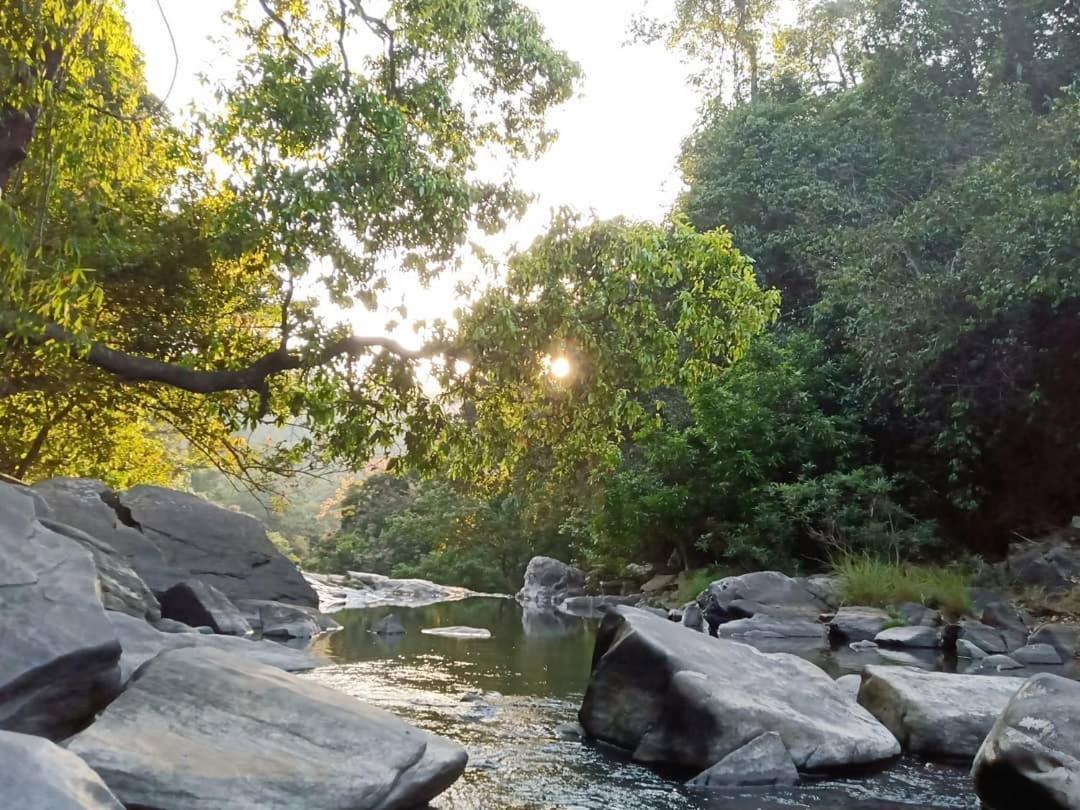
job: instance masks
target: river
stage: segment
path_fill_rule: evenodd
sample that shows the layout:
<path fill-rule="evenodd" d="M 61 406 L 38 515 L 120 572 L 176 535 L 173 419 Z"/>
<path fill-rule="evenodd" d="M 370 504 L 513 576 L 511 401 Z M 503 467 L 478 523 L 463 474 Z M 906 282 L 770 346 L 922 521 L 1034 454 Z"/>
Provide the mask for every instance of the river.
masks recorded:
<path fill-rule="evenodd" d="M 663 773 L 631 763 L 623 753 L 601 744 L 559 738 L 558 726 L 574 722 L 588 680 L 596 623 L 559 614 L 524 613 L 514 600 L 475 598 L 417 608 L 372 608 L 334 613 L 344 629 L 320 642 L 321 651 L 336 663 L 306 675 L 462 743 L 471 759 L 464 777 L 431 805 L 437 810 L 555 809 L 566 810 L 778 810 L 782 808 L 829 808 L 833 810 L 916 810 L 920 808 L 978 808 L 965 769 L 905 759 L 879 774 L 809 783 L 797 788 L 719 792 L 692 791 L 681 784 L 688 774 Z M 493 638 L 462 640 L 423 634 L 421 629 L 456 625 L 490 629 Z M 369 631 L 373 623 L 389 613 L 397 614 L 407 632 L 402 636 L 380 637 Z"/>

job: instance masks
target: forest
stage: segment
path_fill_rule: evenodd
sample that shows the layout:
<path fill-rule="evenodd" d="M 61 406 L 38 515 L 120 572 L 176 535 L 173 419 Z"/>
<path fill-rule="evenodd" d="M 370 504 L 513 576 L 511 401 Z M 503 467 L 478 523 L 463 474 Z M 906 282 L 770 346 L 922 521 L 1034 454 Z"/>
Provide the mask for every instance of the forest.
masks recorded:
<path fill-rule="evenodd" d="M 214 89 L 216 104 L 179 118 L 151 93 L 120 0 L 0 2 L 0 473 L 28 482 L 63 475 L 99 477 L 114 488 L 153 482 L 194 489 L 253 513 L 263 508 L 280 540 L 307 569 L 420 576 L 495 592 L 515 588 L 531 555 L 551 554 L 603 576 L 636 562 L 694 570 L 815 572 L 850 558 L 974 567 L 1000 559 L 1010 541 L 1053 533 L 1080 510 L 1080 12 L 1073 3 L 919 0 L 803 0 L 795 9 L 771 0 L 677 0 L 671 17 L 638 18 L 630 37 L 676 49 L 694 66 L 703 106 L 679 158 L 684 187 L 663 223 L 595 219 L 563 210 L 542 237 L 494 268 L 485 284 L 463 285 L 454 315 L 414 325 L 424 344 L 416 350 L 385 336 L 381 319 L 392 280 L 452 273 L 471 232 L 497 232 L 524 209 L 524 190 L 479 176 L 477 156 L 492 151 L 525 162 L 550 145 L 549 113 L 577 92 L 581 70 L 518 0 L 394 0 L 383 17 L 312 0 L 264 0 L 261 13 L 231 15 L 240 71 Z M 370 332 L 358 335 L 327 313 L 327 304 L 362 311 Z M 364 38 L 366 57 L 358 64 L 345 44 Z"/>

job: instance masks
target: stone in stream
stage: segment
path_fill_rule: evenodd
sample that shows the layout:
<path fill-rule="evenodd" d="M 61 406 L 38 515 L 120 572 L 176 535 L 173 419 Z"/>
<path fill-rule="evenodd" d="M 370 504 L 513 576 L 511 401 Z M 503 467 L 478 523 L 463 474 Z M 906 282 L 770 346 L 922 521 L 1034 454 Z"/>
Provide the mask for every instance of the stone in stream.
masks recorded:
<path fill-rule="evenodd" d="M 78 542 L 44 526 L 37 518 L 40 496 L 23 487 L 0 482 L 0 728 L 59 739 L 73 732 L 116 694 L 120 686 L 120 647 L 98 595 L 98 575 L 91 553 Z"/>
<path fill-rule="evenodd" d="M 550 557 L 536 556 L 529 561 L 525 574 L 523 586 L 516 597 L 519 602 L 538 608 L 558 606 L 569 598 L 585 595 L 585 577 L 581 570 Z"/>
<path fill-rule="evenodd" d="M 121 696 L 108 706 L 93 725 L 66 743 L 68 748 L 95 769 L 124 805 L 162 810 L 248 810 L 302 807 L 306 810 L 395 810 L 422 806 L 450 786 L 463 772 L 468 758 L 461 745 L 414 727 L 390 714 L 368 706 L 334 689 L 216 650 L 189 648 L 165 652 L 146 665 Z"/>
<path fill-rule="evenodd" d="M 907 752 L 930 758 L 956 759 L 971 758 L 1011 697 L 1023 683 L 1022 679 L 932 672 L 901 666 L 868 666 L 864 671 L 858 701 L 889 729 Z"/>
<path fill-rule="evenodd" d="M 978 661 L 987 657 L 987 653 L 969 640 L 961 638 L 957 641 L 956 650 L 958 658 L 964 658 Z"/>
<path fill-rule="evenodd" d="M 605 611 L 617 605 L 631 605 L 639 603 L 642 598 L 641 593 L 623 596 L 606 595 L 594 596 L 576 596 L 567 598 L 557 606 L 559 610 L 574 616 L 585 618 L 597 618 Z"/>
<path fill-rule="evenodd" d="M 903 603 L 897 607 L 897 612 L 908 626 L 939 626 L 942 620 L 940 612 L 919 603 Z"/>
<path fill-rule="evenodd" d="M 1010 653 L 1010 657 L 1025 665 L 1061 665 L 1063 662 L 1060 655 L 1054 647 L 1048 644 L 1029 644 Z"/>
<path fill-rule="evenodd" d="M 235 604 L 251 627 L 265 637 L 278 638 L 309 638 L 325 631 L 340 629 L 341 625 L 315 608 L 287 604 L 268 600 L 237 600 Z"/>
<path fill-rule="evenodd" d="M 123 806 L 94 771 L 77 756 L 44 738 L 0 730 L 0 807 L 16 810 L 123 810 Z"/>
<path fill-rule="evenodd" d="M 1080 646 L 1080 625 L 1064 623 L 1056 624 L 1043 625 L 1031 633 L 1027 641 L 1028 644 L 1048 644 L 1056 649 L 1064 661 L 1070 661 L 1077 657 Z"/>
<path fill-rule="evenodd" d="M 714 639 L 633 608 L 619 607 L 605 615 L 598 632 L 589 685 L 578 717 L 590 736 L 631 751 L 636 761 L 706 769 L 763 733 L 777 732 L 799 770 L 814 771 L 878 762 L 898 755 L 900 748 L 893 736 L 864 709 L 852 702 L 824 671 L 794 655 L 762 653 L 749 646 L 724 639 Z"/>
<path fill-rule="evenodd" d="M 176 584 L 163 594 L 161 598 L 162 612 L 164 617 L 185 623 L 193 627 L 206 626 L 211 627 L 215 633 L 225 635 L 244 636 L 252 633 L 252 628 L 239 610 L 223 592 L 208 583 L 198 579 L 190 579 Z"/>
<path fill-rule="evenodd" d="M 120 677 L 122 683 L 127 683 L 138 668 L 164 651 L 191 647 L 219 650 L 257 663 L 276 667 L 288 671 L 306 671 L 325 664 L 324 660 L 304 651 L 293 649 L 274 642 L 198 632 L 198 628 L 191 628 L 191 632 L 163 632 L 143 621 L 122 613 L 108 612 L 108 618 L 123 650 L 120 660 Z"/>
<path fill-rule="evenodd" d="M 449 626 L 445 627 L 423 628 L 420 633 L 431 635 L 460 639 L 469 639 L 486 640 L 492 637 L 490 630 L 464 626 Z"/>
<path fill-rule="evenodd" d="M 403 624 L 396 614 L 387 614 L 374 622 L 371 627 L 371 632 L 381 636 L 397 636 L 406 634 L 406 630 Z"/>
<path fill-rule="evenodd" d="M 828 630 L 830 641 L 838 644 L 869 640 L 873 640 L 885 627 L 892 619 L 889 613 L 881 609 L 868 607 L 846 606 L 840 608 L 829 623 Z"/>
<path fill-rule="evenodd" d="M 800 782 L 799 774 L 779 734 L 771 731 L 756 737 L 692 779 L 686 784 L 696 787 L 748 787 L 796 785 Z"/>
<path fill-rule="evenodd" d="M 1011 657 L 1003 654 L 993 654 L 985 657 L 980 660 L 977 665 L 976 670 L 980 672 L 998 672 L 1024 668 L 1022 664 Z"/>
<path fill-rule="evenodd" d="M 1075 810 L 1080 807 L 1080 683 L 1055 675 L 1043 673 L 1028 679 L 1013 696 L 999 716 L 976 754 L 972 770 L 976 790 L 985 807 L 994 810 L 1015 810 L 1019 808 L 1045 810 Z"/>
<path fill-rule="evenodd" d="M 999 629 L 977 622 L 966 622 L 960 625 L 957 636 L 957 640 L 966 640 L 986 653 L 991 654 L 1003 654 L 1008 652 L 1008 645 L 1002 633 Z"/>
<path fill-rule="evenodd" d="M 726 578 L 712 582 L 697 599 L 712 635 L 718 625 L 729 621 L 751 617 L 760 613 L 778 616 L 797 617 L 812 620 L 828 608 L 827 603 L 808 589 L 803 583 L 776 571 L 761 571 Z"/>
<path fill-rule="evenodd" d="M 880 647 L 910 648 L 923 649 L 934 649 L 942 647 L 942 639 L 940 631 L 936 628 L 927 626 L 903 626 L 886 629 L 876 635 L 873 640 Z"/>
<path fill-rule="evenodd" d="M 813 639 L 825 643 L 827 636 L 827 626 L 805 619 L 772 616 L 760 613 L 750 618 L 722 623 L 717 629 L 717 636 L 724 638 L 734 638 L 745 637 L 749 638 L 794 639 Z"/>

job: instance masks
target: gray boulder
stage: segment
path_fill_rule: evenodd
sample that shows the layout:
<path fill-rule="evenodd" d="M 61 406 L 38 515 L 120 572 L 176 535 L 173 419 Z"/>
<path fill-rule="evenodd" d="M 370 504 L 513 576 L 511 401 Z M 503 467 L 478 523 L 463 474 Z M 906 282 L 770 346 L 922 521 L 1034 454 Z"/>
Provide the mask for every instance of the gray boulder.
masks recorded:
<path fill-rule="evenodd" d="M 957 759 L 973 757 L 1000 713 L 1022 683 L 1023 679 L 929 672 L 917 668 L 894 666 L 868 666 L 864 671 L 858 701 L 889 729 L 907 752 L 930 758 Z"/>
<path fill-rule="evenodd" d="M 828 625 L 829 640 L 838 644 L 869 640 L 873 640 L 892 619 L 889 613 L 881 609 L 868 607 L 846 606 L 838 610 Z"/>
<path fill-rule="evenodd" d="M 836 679 L 837 686 L 841 688 L 845 694 L 849 696 L 852 701 L 856 701 L 861 687 L 861 675 L 857 674 L 846 674 Z"/>
<path fill-rule="evenodd" d="M 196 633 L 200 631 L 196 628 L 181 622 L 166 618 L 162 618 L 152 623 L 154 628 L 162 632 L 171 633 Z"/>
<path fill-rule="evenodd" d="M 1061 656 L 1052 645 L 1038 643 L 1024 646 L 1012 652 L 1009 656 L 1024 665 L 1059 665 L 1063 663 Z"/>
<path fill-rule="evenodd" d="M 964 658 L 974 660 L 980 660 L 986 658 L 988 653 L 970 641 L 963 639 L 958 639 L 956 646 L 956 651 L 958 658 Z"/>
<path fill-rule="evenodd" d="M 904 626 L 886 629 L 876 635 L 873 640 L 880 647 L 930 649 L 940 648 L 942 644 L 941 632 L 936 628 L 927 626 Z"/>
<path fill-rule="evenodd" d="M 824 644 L 827 637 L 827 626 L 806 619 L 772 616 L 761 613 L 750 618 L 731 621 L 721 624 L 717 629 L 717 635 L 722 638 L 748 637 L 782 639 L 814 639 Z"/>
<path fill-rule="evenodd" d="M 120 660 L 120 676 L 122 683 L 127 683 L 139 667 L 156 656 L 169 650 L 190 648 L 218 650 L 255 663 L 271 666 L 287 671 L 305 671 L 324 665 L 326 661 L 309 653 L 268 641 L 201 633 L 193 628 L 193 632 L 163 632 L 148 624 L 126 614 L 109 612 L 108 617 L 123 650 Z"/>
<path fill-rule="evenodd" d="M 777 732 L 798 770 L 817 771 L 884 760 L 899 754 L 899 746 L 891 734 L 845 694 L 821 669 L 795 655 L 762 653 L 749 646 L 724 639 L 714 639 L 633 608 L 619 607 L 604 616 L 597 637 L 592 673 L 578 718 L 590 736 L 631 751 L 635 760 L 706 769 L 763 733 Z"/>
<path fill-rule="evenodd" d="M 779 734 L 769 731 L 760 735 L 726 756 L 718 762 L 689 781 L 689 785 L 697 787 L 725 787 L 797 785 L 800 781 L 799 774 Z"/>
<path fill-rule="evenodd" d="M 1047 644 L 1055 648 L 1064 661 L 1068 662 L 1076 658 L 1080 649 L 1080 625 L 1060 623 L 1062 624 L 1046 624 L 1036 629 L 1028 638 L 1028 644 Z"/>
<path fill-rule="evenodd" d="M 703 615 L 701 608 L 695 601 L 685 605 L 680 623 L 687 628 L 703 633 L 705 627 Z"/>
<path fill-rule="evenodd" d="M 240 611 L 223 592 L 208 583 L 198 579 L 189 579 L 176 584 L 162 595 L 161 604 L 164 617 L 187 624 L 194 627 L 208 626 L 216 633 L 224 635 L 244 636 L 251 633 L 252 629 Z"/>
<path fill-rule="evenodd" d="M 1008 652 L 1009 646 L 1000 630 L 978 622 L 965 622 L 959 626 L 957 640 L 965 640 L 989 654 L 1003 654 Z"/>
<path fill-rule="evenodd" d="M 1026 636 L 1029 631 L 1027 619 L 1023 614 L 1004 601 L 994 601 L 985 606 L 981 615 L 981 620 L 983 624 L 1003 630 L 1021 633 Z"/>
<path fill-rule="evenodd" d="M 1038 674 L 1027 680 L 1014 695 L 999 716 L 976 754 L 972 770 L 976 790 L 985 807 L 995 810 L 1014 810 L 1018 808 L 1038 808 L 1042 810 L 1075 810 L 1080 807 L 1080 683 L 1050 674 Z"/>
<path fill-rule="evenodd" d="M 1019 582 L 1044 588 L 1051 594 L 1060 593 L 1071 589 L 1080 583 L 1080 546 L 1070 542 L 1059 540 L 1049 540 L 1044 542 L 1026 543 L 1018 543 L 1010 546 L 1006 564 L 1009 574 Z"/>
<path fill-rule="evenodd" d="M 897 612 L 907 626 L 938 626 L 943 622 L 940 612 L 919 603 L 909 602 L 900 604 L 897 608 Z"/>
<path fill-rule="evenodd" d="M 365 705 L 336 690 L 215 650 L 189 648 L 165 652 L 149 663 L 94 724 L 68 742 L 68 748 L 95 769 L 125 805 L 158 810 L 253 810 L 264 808 L 302 807 L 306 810 L 392 810 L 422 806 L 450 786 L 464 771 L 468 755 L 458 744 L 416 728 L 383 711 Z"/>
<path fill-rule="evenodd" d="M 1004 654 L 993 654 L 987 656 L 979 661 L 977 667 L 977 672 L 989 673 L 1013 670 L 1023 668 L 1023 664 L 1009 656 Z"/>
<path fill-rule="evenodd" d="M 585 576 L 581 570 L 550 557 L 536 556 L 529 561 L 525 574 L 523 586 L 516 597 L 519 602 L 539 608 L 558 606 L 569 598 L 585 595 Z"/>
<path fill-rule="evenodd" d="M 12 810 L 123 810 L 123 807 L 101 779 L 83 760 L 44 738 L 0 730 L 0 806 Z"/>
<path fill-rule="evenodd" d="M 314 608 L 286 604 L 269 600 L 238 600 L 235 604 L 251 627 L 265 637 L 274 638 L 308 638 L 329 630 L 340 629 L 340 624 Z"/>
<path fill-rule="evenodd" d="M 744 618 L 749 618 L 760 613 L 777 616 L 794 616 L 813 619 L 828 608 L 827 603 L 797 580 L 775 571 L 761 571 L 722 579 L 712 582 L 697 600 L 712 634 L 721 623 Z"/>
<path fill-rule="evenodd" d="M 91 553 L 75 541 L 43 526 L 36 518 L 36 499 L 29 489 L 0 482 L 0 728 L 58 739 L 71 733 L 118 692 L 120 647 L 102 606 L 98 591 L 98 576 Z"/>

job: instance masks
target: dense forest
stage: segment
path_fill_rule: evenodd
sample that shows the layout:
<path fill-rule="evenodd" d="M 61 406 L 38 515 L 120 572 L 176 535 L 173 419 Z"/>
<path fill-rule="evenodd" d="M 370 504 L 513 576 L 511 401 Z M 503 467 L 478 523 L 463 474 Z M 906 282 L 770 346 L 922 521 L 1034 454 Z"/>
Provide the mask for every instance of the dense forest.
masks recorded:
<path fill-rule="evenodd" d="M 364 474 L 336 500 L 341 530 L 313 534 L 306 525 L 282 531 L 309 567 L 426 576 L 492 591 L 512 588 L 531 554 L 550 553 L 607 573 L 638 561 L 683 568 L 816 570 L 843 553 L 939 562 L 1000 555 L 1010 539 L 1053 531 L 1080 510 L 1080 57 L 1080 11 L 1062 0 L 1012 4 L 979 0 L 805 0 L 794 17 L 774 1 L 678 0 L 673 18 L 638 20 L 632 35 L 682 51 L 695 68 L 704 106 L 680 158 L 686 187 L 663 224 L 591 220 L 563 211 L 544 235 L 463 296 L 454 318 L 416 325 L 425 347 L 414 351 L 380 335 L 377 308 L 392 276 L 449 273 L 471 229 L 498 230 L 523 207 L 521 189 L 477 179 L 476 156 L 487 149 L 526 161 L 551 141 L 544 115 L 576 92 L 579 68 L 547 39 L 534 13 L 512 0 L 392 2 L 385 20 L 326 4 L 266 1 L 266 16 L 233 16 L 241 72 L 216 90 L 219 104 L 180 122 L 146 91 L 142 63 L 115 0 L 44 1 L 45 15 L 20 2 L 0 7 L 0 473 L 33 480 L 59 475 L 99 476 L 115 486 L 151 481 L 219 490 L 221 473 L 266 505 L 280 483 L 329 469 L 359 471 L 385 453 L 387 471 Z M 319 309 L 320 300 L 371 309 L 372 335 L 353 335 Z M 374 56 L 350 65 L 345 44 L 363 36 Z M 260 425 L 288 441 L 247 441 Z"/>

